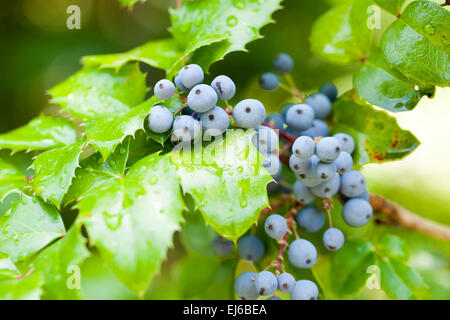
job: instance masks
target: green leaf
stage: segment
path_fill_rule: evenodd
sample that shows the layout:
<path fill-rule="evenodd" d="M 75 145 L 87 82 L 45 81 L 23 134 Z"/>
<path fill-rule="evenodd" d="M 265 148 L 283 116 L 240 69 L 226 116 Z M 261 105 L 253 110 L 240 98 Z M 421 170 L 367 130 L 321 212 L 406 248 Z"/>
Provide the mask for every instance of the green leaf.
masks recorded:
<path fill-rule="evenodd" d="M 59 240 L 41 253 L 34 262 L 35 272 L 42 273 L 44 280 L 42 299 L 61 300 L 68 300 L 81 299 L 80 291 L 81 277 L 81 265 L 84 260 L 90 256 L 89 252 L 86 247 L 86 241 L 75 224 L 71 226 L 64 238 Z"/>
<path fill-rule="evenodd" d="M 220 139 L 212 143 L 201 151 L 195 149 L 193 158 L 182 156 L 182 152 L 176 151 L 171 153 L 173 161 L 181 178 L 182 192 L 191 194 L 204 218 L 217 232 L 226 238 L 235 241 L 251 227 L 258 219 L 261 209 L 268 206 L 266 186 L 272 179 L 262 165 L 262 158 L 256 150 L 250 140 L 253 133 L 246 133 L 242 130 L 233 130 L 228 132 L 225 140 Z"/>
<path fill-rule="evenodd" d="M 435 87 L 433 86 L 422 84 L 406 77 L 394 67 L 391 66 L 384 56 L 381 50 L 376 50 L 364 64 L 362 68 L 355 74 L 353 80 L 354 86 L 362 97 L 372 104 L 379 106 L 393 112 L 412 110 L 425 95 L 429 97 L 434 97 Z"/>
<path fill-rule="evenodd" d="M 72 143 L 76 141 L 76 133 L 74 125 L 70 121 L 63 118 L 41 115 L 39 117 L 35 118 L 25 125 L 4 134 L 0 134 L 0 149 L 9 149 L 15 152 L 23 150 L 45 150 L 64 146 Z"/>
<path fill-rule="evenodd" d="M 179 186 L 179 180 L 167 156 L 161 156 L 154 154 L 144 158 L 131 167 L 125 176 L 113 176 L 88 191 L 77 205 L 80 212 L 81 223 L 85 225 L 88 232 L 90 241 L 98 248 L 102 257 L 121 281 L 138 294 L 142 296 L 153 275 L 157 272 L 169 246 L 172 242 L 173 233 L 179 229 L 182 218 L 181 213 L 184 207 Z"/>
<path fill-rule="evenodd" d="M 6 280 L 16 279 L 21 276 L 21 272 L 20 271 L 17 267 L 6 254 L 0 252 L 0 282 Z"/>
<path fill-rule="evenodd" d="M 4 215 L 0 217 L 0 252 L 8 254 L 12 261 L 23 261 L 56 239 L 64 235 L 65 231 L 63 222 L 56 208 L 51 205 L 46 203 L 40 198 L 36 196 L 30 197 L 23 194 L 20 200 L 12 204 L 12 206 Z"/>
<path fill-rule="evenodd" d="M 140 71 L 138 64 L 131 64 L 116 72 L 113 70 L 99 69 L 91 67 L 85 67 L 81 70 L 63 82 L 49 90 L 49 93 L 52 97 L 51 102 L 59 105 L 64 109 L 70 112 L 74 117 L 84 119 L 100 119 L 129 112 L 131 107 L 138 105 L 144 100 L 147 90 L 145 80 L 145 74 Z"/>
<path fill-rule="evenodd" d="M 382 237 L 379 241 L 377 245 L 377 250 L 378 250 L 388 257 L 398 259 L 404 261 L 408 259 L 409 255 L 409 251 L 406 242 L 399 237 L 395 235 L 391 235 L 387 234 Z"/>
<path fill-rule="evenodd" d="M 389 12 L 396 16 L 399 16 L 401 12 L 402 7 L 406 0 L 373 0 L 377 5 L 388 12 Z"/>
<path fill-rule="evenodd" d="M 409 131 L 400 128 L 396 120 L 385 112 L 376 110 L 359 98 L 354 90 L 343 95 L 333 106 L 333 121 L 335 125 L 332 132 L 345 132 L 353 136 L 357 145 L 354 156 L 355 164 L 363 164 L 371 162 L 382 162 L 391 160 L 400 159 L 407 155 L 416 149 L 419 143 L 416 137 Z"/>
<path fill-rule="evenodd" d="M 42 198 L 50 200 L 58 209 L 65 194 L 68 190 L 70 186 L 79 162 L 79 158 L 85 142 L 83 139 L 79 141 L 66 147 L 47 151 L 39 155 L 33 163 L 33 167 L 35 171 L 35 175 L 32 182 L 33 187 Z"/>
<path fill-rule="evenodd" d="M 369 29 L 367 25 L 368 18 L 368 12 L 367 8 L 372 5 L 371 0 L 354 0 L 343 3 L 332 8 L 321 16 L 313 25 L 310 37 L 311 48 L 312 52 L 327 62 L 338 64 L 348 64 L 360 61 L 364 59 L 371 47 L 373 30 Z"/>
<path fill-rule="evenodd" d="M 22 171 L 14 165 L 10 163 L 5 161 L 0 157 L 0 202 L 2 202 L 7 195 L 12 192 L 21 190 L 27 183 L 27 179 Z"/>
<path fill-rule="evenodd" d="M 17 280 L 0 281 L 0 300 L 39 300 L 42 293 L 41 287 L 44 280 L 37 274 L 33 274 L 30 276 L 28 276 L 23 279 Z"/>
<path fill-rule="evenodd" d="M 200 58 L 191 62 L 198 62 L 203 68 L 207 69 L 211 63 L 222 58 L 227 54 L 233 51 L 244 51 L 247 43 L 260 38 L 259 29 L 268 23 L 272 22 L 271 17 L 272 13 L 280 8 L 280 0 L 265 0 L 255 1 L 233 0 L 199 0 L 195 1 L 187 1 L 179 8 L 170 10 L 172 24 L 171 33 L 176 41 L 184 47 L 188 47 L 195 43 L 200 43 L 205 42 L 211 44 L 214 38 L 227 39 L 210 46 L 206 46 L 200 49 L 200 53 L 196 52 Z"/>
<path fill-rule="evenodd" d="M 366 283 L 369 273 L 367 273 L 367 267 L 375 264 L 376 260 L 375 248 L 370 242 L 362 240 L 351 240 L 346 242 L 342 249 L 341 249 L 332 256 L 331 261 L 331 270 L 329 274 L 330 280 L 330 287 L 336 297 L 344 298 L 356 295 L 363 287 Z"/>
<path fill-rule="evenodd" d="M 144 2 L 147 0 L 118 0 L 119 2 L 122 6 L 127 7 L 131 9 L 133 6 L 135 4 L 139 2 L 143 3 Z"/>
<path fill-rule="evenodd" d="M 385 291 L 388 296 L 393 299 L 403 300 L 412 299 L 424 299 L 428 297 L 429 293 L 429 289 L 420 276 L 416 271 L 402 262 L 395 259 L 391 259 L 384 257 L 379 260 L 381 284 L 381 288 Z"/>
<path fill-rule="evenodd" d="M 450 86 L 450 69 L 449 64 L 450 42 L 450 13 L 444 8 L 435 3 L 428 1 L 413 1 L 405 10 L 399 19 L 390 25 L 383 35 L 381 47 L 387 59 L 392 65 L 400 70 L 406 76 L 429 84 L 443 87 Z"/>

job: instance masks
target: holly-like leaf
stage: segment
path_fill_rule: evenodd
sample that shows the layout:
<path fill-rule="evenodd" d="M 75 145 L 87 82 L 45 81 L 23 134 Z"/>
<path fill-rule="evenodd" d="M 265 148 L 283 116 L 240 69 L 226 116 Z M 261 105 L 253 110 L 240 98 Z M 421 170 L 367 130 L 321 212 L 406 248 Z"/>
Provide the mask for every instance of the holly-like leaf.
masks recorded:
<path fill-rule="evenodd" d="M 5 254 L 0 252 L 0 282 L 6 280 L 16 279 L 21 276 L 21 272 L 20 271 L 10 258 Z"/>
<path fill-rule="evenodd" d="M 412 79 L 406 77 L 394 67 L 389 64 L 381 50 L 376 50 L 364 64 L 362 68 L 354 75 L 353 83 L 359 94 L 369 102 L 393 112 L 412 110 L 425 95 L 429 97 L 434 96 L 435 86 L 426 85 Z"/>
<path fill-rule="evenodd" d="M 12 192 L 21 190 L 27 183 L 27 180 L 23 172 L 18 168 L 12 164 L 0 158 L 0 202 L 2 202 L 7 195 Z"/>
<path fill-rule="evenodd" d="M 121 281 L 138 294 L 142 296 L 153 275 L 157 272 L 169 246 L 172 242 L 173 233 L 180 228 L 182 218 L 181 213 L 184 207 L 179 186 L 179 180 L 167 156 L 161 156 L 154 154 L 144 158 L 132 166 L 125 176 L 113 176 L 88 191 L 77 205 L 80 212 L 81 223 L 85 225 L 88 232 L 90 241 L 97 247 L 101 255 Z"/>
<path fill-rule="evenodd" d="M 84 140 L 79 141 L 66 147 L 47 151 L 39 155 L 33 163 L 33 167 L 35 171 L 35 175 L 32 182 L 33 187 L 42 198 L 50 200 L 58 209 L 65 194 L 68 190 L 70 186 L 79 162 L 79 158 L 83 148 Z"/>
<path fill-rule="evenodd" d="M 406 0 L 373 0 L 378 6 L 391 13 L 396 16 L 398 16 L 401 14 L 401 10 Z"/>
<path fill-rule="evenodd" d="M 67 145 L 76 141 L 76 133 L 74 125 L 69 120 L 62 118 L 44 115 L 40 115 L 39 117 L 35 118 L 25 125 L 4 134 L 0 134 L 0 149 L 9 149 L 15 152 L 23 150 L 46 150 Z"/>
<path fill-rule="evenodd" d="M 172 158 L 181 178 L 181 182 L 184 193 L 189 193 L 193 198 L 205 220 L 209 224 L 220 234 L 226 238 L 235 241 L 251 227 L 258 219 L 261 209 L 268 206 L 266 186 L 272 179 L 262 165 L 262 158 L 256 150 L 250 140 L 253 133 L 247 133 L 242 130 L 229 130 L 225 140 L 219 139 L 201 150 L 194 150 L 193 157 L 186 157 L 182 155 L 188 153 L 176 151 L 172 152 Z"/>
<path fill-rule="evenodd" d="M 43 292 L 42 299 L 63 300 L 69 300 L 80 299 L 81 270 L 80 268 L 82 263 L 90 254 L 86 247 L 86 241 L 80 232 L 80 229 L 74 224 L 68 231 L 65 237 L 59 240 L 41 253 L 33 263 L 35 267 L 35 272 L 41 273 L 44 279 Z"/>
<path fill-rule="evenodd" d="M 63 222 L 56 208 L 51 205 L 46 203 L 40 198 L 36 196 L 31 197 L 23 194 L 20 200 L 12 204 L 11 208 L 0 218 L 0 251 L 8 255 L 12 261 L 23 261 L 47 245 L 54 240 L 64 235 L 65 231 Z"/>
<path fill-rule="evenodd" d="M 377 244 L 377 250 L 381 252 L 386 256 L 392 258 L 404 261 L 408 259 L 409 253 L 408 247 L 405 241 L 399 237 L 395 235 L 391 235 L 387 234 L 381 238 Z"/>
<path fill-rule="evenodd" d="M 91 119 L 109 117 L 123 114 L 130 111 L 130 108 L 139 104 L 144 100 L 147 90 L 145 80 L 145 74 L 140 71 L 138 64 L 131 64 L 116 72 L 115 70 L 101 69 L 90 67 L 85 67 L 81 70 L 63 82 L 49 90 L 49 93 L 52 97 L 51 102 L 59 105 L 64 109 L 70 112 L 73 117 L 84 119 Z"/>
<path fill-rule="evenodd" d="M 0 300 L 39 300 L 42 293 L 41 287 L 43 283 L 42 277 L 38 274 L 33 274 L 30 276 L 28 276 L 23 279 L 14 280 L 0 281 Z"/>
<path fill-rule="evenodd" d="M 371 162 L 381 162 L 398 159 L 402 158 L 416 149 L 419 143 L 416 137 L 409 131 L 400 128 L 396 120 L 385 112 L 376 110 L 360 99 L 355 91 L 350 91 L 342 96 L 334 105 L 333 110 L 333 121 L 335 125 L 333 129 L 334 132 L 345 132 L 351 135 L 355 139 L 356 145 L 354 156 L 355 163 L 360 165 Z"/>
<path fill-rule="evenodd" d="M 310 37 L 311 48 L 314 54 L 328 62 L 338 64 L 347 64 L 359 61 L 364 60 L 371 47 L 373 30 L 368 27 L 368 7 L 374 4 L 369 0 L 355 0 L 342 3 L 333 7 L 322 15 L 313 25 Z"/>
<path fill-rule="evenodd" d="M 400 70 L 406 76 L 429 84 L 443 87 L 450 86 L 450 69 L 449 64 L 450 42 L 450 12 L 437 4 L 430 1 L 420 1 L 411 2 L 398 20 L 391 24 L 384 34 L 381 43 L 381 47 L 387 59 L 392 65 Z"/>

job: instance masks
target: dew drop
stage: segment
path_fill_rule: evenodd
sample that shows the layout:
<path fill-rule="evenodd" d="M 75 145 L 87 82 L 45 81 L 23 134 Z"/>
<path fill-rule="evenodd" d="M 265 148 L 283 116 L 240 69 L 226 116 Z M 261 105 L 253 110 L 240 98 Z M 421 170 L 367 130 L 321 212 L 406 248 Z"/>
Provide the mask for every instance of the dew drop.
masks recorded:
<path fill-rule="evenodd" d="M 427 34 L 432 35 L 435 33 L 435 29 L 433 25 L 429 24 L 425 26 L 424 29 L 424 30 Z"/>
<path fill-rule="evenodd" d="M 238 20 L 237 17 L 233 16 L 229 16 L 227 19 L 226 24 L 227 22 L 227 26 L 232 27 L 236 26 L 238 24 Z"/>
<path fill-rule="evenodd" d="M 155 184 L 157 183 L 157 177 L 156 176 L 152 176 L 150 179 L 150 184 L 154 185 Z"/>
<path fill-rule="evenodd" d="M 245 9 L 246 5 L 246 3 L 242 0 L 234 0 L 233 3 L 234 7 L 240 10 L 241 10 Z"/>

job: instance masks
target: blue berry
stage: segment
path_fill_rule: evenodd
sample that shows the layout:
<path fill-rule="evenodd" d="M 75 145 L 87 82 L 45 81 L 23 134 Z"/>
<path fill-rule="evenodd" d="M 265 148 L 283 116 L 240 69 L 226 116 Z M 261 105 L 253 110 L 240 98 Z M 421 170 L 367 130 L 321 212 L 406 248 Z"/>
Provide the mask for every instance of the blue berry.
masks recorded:
<path fill-rule="evenodd" d="M 259 296 L 259 295 L 256 289 L 256 280 L 257 274 L 253 272 L 246 272 L 239 275 L 235 281 L 234 287 L 236 294 L 240 299 L 245 300 L 256 300 Z"/>
<path fill-rule="evenodd" d="M 267 300 L 282 300 L 280 297 L 276 296 L 272 296 L 266 299 Z"/>
<path fill-rule="evenodd" d="M 310 241 L 303 239 L 297 239 L 290 244 L 288 251 L 288 258 L 290 262 L 294 267 L 302 269 L 307 269 L 312 267 L 316 263 L 317 259 L 317 251 L 314 245 Z"/>
<path fill-rule="evenodd" d="M 176 77 L 175 75 L 174 81 L 176 86 L 180 91 L 185 92 L 189 92 L 189 89 L 185 87 L 181 81 L 181 80 L 179 75 L 177 75 Z"/>
<path fill-rule="evenodd" d="M 287 113 L 286 118 L 286 122 L 290 128 L 299 131 L 305 130 L 311 127 L 315 116 L 312 108 L 306 104 L 297 104 L 290 107 Z"/>
<path fill-rule="evenodd" d="M 296 282 L 294 289 L 291 291 L 290 296 L 291 300 L 317 300 L 319 292 L 317 285 L 313 282 L 309 280 L 301 280 Z"/>
<path fill-rule="evenodd" d="M 286 233 L 287 231 L 287 224 L 286 220 L 283 216 L 276 214 L 271 214 L 266 220 L 264 225 L 265 229 L 265 231 L 269 237 L 273 238 L 274 239 L 279 239 L 283 237 Z"/>
<path fill-rule="evenodd" d="M 242 238 L 238 241 L 238 251 L 241 258 L 245 260 L 255 262 L 262 258 L 264 254 L 265 248 L 264 250 L 264 245 L 260 239 L 254 236 L 250 235 Z"/>
<path fill-rule="evenodd" d="M 216 254 L 220 256 L 224 256 L 230 254 L 231 251 L 233 247 L 233 242 L 224 238 L 219 235 L 217 235 L 212 241 L 212 246 Z"/>
<path fill-rule="evenodd" d="M 274 58 L 273 63 L 274 68 L 279 72 L 284 74 L 289 73 L 291 72 L 294 66 L 294 64 L 293 60 L 291 56 L 285 53 L 280 53 Z"/>
<path fill-rule="evenodd" d="M 340 143 L 341 147 L 341 150 L 346 152 L 350 154 L 352 154 L 355 148 L 355 142 L 353 138 L 349 135 L 344 133 L 338 133 L 333 136 L 333 137 L 337 139 Z"/>
<path fill-rule="evenodd" d="M 304 160 L 300 159 L 293 154 L 290 157 L 289 161 L 289 165 L 291 169 L 294 173 L 299 174 L 305 173 L 311 170 L 313 166 L 313 163 L 311 159 Z"/>
<path fill-rule="evenodd" d="M 180 141 L 184 142 L 194 140 L 200 133 L 201 129 L 201 125 L 199 121 L 195 119 L 191 116 L 183 115 L 176 118 L 173 123 L 173 128 L 172 139 L 175 141 Z"/>
<path fill-rule="evenodd" d="M 361 227 L 365 225 L 369 222 L 372 217 L 373 213 L 373 209 L 369 202 L 363 199 L 355 198 L 346 202 L 343 208 L 342 213 L 344 221 L 349 225 L 353 227 Z"/>
<path fill-rule="evenodd" d="M 201 124 L 206 136 L 217 136 L 222 134 L 229 126 L 229 122 L 230 122 L 228 114 L 221 108 L 216 106 L 209 111 L 200 114 L 200 118 Z"/>
<path fill-rule="evenodd" d="M 313 122 L 312 126 L 308 129 L 300 132 L 300 135 L 305 136 L 307 136 L 313 139 L 317 137 L 328 137 L 329 135 L 329 129 L 327 124 L 323 121 L 319 119 L 315 119 Z"/>
<path fill-rule="evenodd" d="M 284 119 L 282 115 L 278 114 L 271 114 L 266 118 L 265 122 L 266 122 L 272 126 L 279 130 L 283 130 L 284 128 Z"/>
<path fill-rule="evenodd" d="M 170 98 L 174 95 L 175 91 L 175 86 L 171 81 L 166 79 L 163 79 L 159 81 L 155 84 L 154 91 L 155 96 L 159 98 L 159 99 L 166 100 Z"/>
<path fill-rule="evenodd" d="M 336 167 L 336 169 L 339 174 L 343 174 L 350 171 L 352 169 L 353 165 L 353 160 L 352 156 L 348 153 L 344 151 L 342 151 L 339 156 L 335 161 L 334 163 Z"/>
<path fill-rule="evenodd" d="M 273 151 L 278 148 L 279 138 L 276 132 L 270 128 L 265 126 L 261 126 L 257 128 L 257 132 L 252 136 L 252 142 L 258 150 L 260 152 L 265 155 L 269 154 Z"/>
<path fill-rule="evenodd" d="M 322 162 L 330 163 L 335 161 L 338 157 L 341 151 L 341 147 L 339 141 L 336 139 L 332 137 L 326 137 L 319 140 L 316 145 L 316 154 Z"/>
<path fill-rule="evenodd" d="M 148 118 L 148 126 L 151 131 L 157 133 L 164 133 L 170 130 L 172 126 L 173 120 L 173 116 L 171 111 L 165 107 L 160 105 L 158 105 L 151 108 L 151 112 Z"/>
<path fill-rule="evenodd" d="M 336 251 L 340 249 L 343 245 L 345 240 L 344 235 L 341 230 L 340 230 L 336 228 L 330 228 L 324 232 L 322 240 L 324 245 L 328 250 L 332 251 Z"/>
<path fill-rule="evenodd" d="M 183 67 L 179 72 L 179 76 L 182 83 L 184 87 L 190 89 L 199 84 L 203 82 L 204 76 L 204 74 L 202 68 L 198 65 L 194 64 L 190 64 Z"/>
<path fill-rule="evenodd" d="M 270 154 L 266 155 L 264 160 L 263 161 L 263 166 L 272 177 L 277 180 L 281 178 L 281 175 L 282 165 L 278 157 L 274 155 Z"/>
<path fill-rule="evenodd" d="M 187 100 L 188 105 L 195 111 L 202 113 L 206 112 L 212 109 L 216 105 L 218 98 L 216 92 L 210 86 L 203 84 L 199 84 L 192 89 L 188 95 Z"/>
<path fill-rule="evenodd" d="M 345 196 L 349 198 L 357 197 L 363 193 L 366 189 L 366 180 L 363 174 L 356 170 L 351 170 L 341 176 L 341 185 L 340 192 Z"/>
<path fill-rule="evenodd" d="M 340 186 L 340 179 L 339 175 L 335 174 L 333 178 L 328 181 L 325 182 L 311 188 L 311 192 L 316 196 L 320 198 L 330 198 L 337 194 L 339 190 Z"/>
<path fill-rule="evenodd" d="M 278 289 L 279 291 L 284 293 L 288 293 L 292 291 L 294 287 L 296 282 L 294 277 L 289 273 L 285 273 L 287 272 L 280 274 L 277 279 L 278 283 Z"/>
<path fill-rule="evenodd" d="M 262 89 L 270 91 L 277 89 L 279 85 L 280 81 L 279 77 L 275 74 L 271 72 L 267 72 L 267 73 L 262 74 L 259 79 L 259 83 Z"/>
<path fill-rule="evenodd" d="M 272 294 L 276 291 L 278 283 L 277 280 L 276 276 L 271 272 L 267 271 L 262 271 L 257 275 L 256 280 L 256 288 L 259 295 L 263 296 L 267 296 Z"/>
<path fill-rule="evenodd" d="M 287 114 L 291 106 L 296 105 L 293 103 L 288 103 L 286 104 L 282 107 L 281 114 L 284 119 L 284 121 L 285 121 Z"/>
<path fill-rule="evenodd" d="M 315 175 L 319 178 L 320 178 L 322 182 L 328 181 L 332 179 L 336 174 L 336 167 L 334 163 L 329 163 L 319 162 L 315 167 Z"/>
<path fill-rule="evenodd" d="M 315 200 L 315 196 L 312 193 L 309 187 L 307 187 L 300 182 L 301 181 L 296 181 L 293 186 L 293 195 L 294 193 L 296 199 L 299 203 L 303 205 L 307 205 L 311 203 Z"/>
<path fill-rule="evenodd" d="M 300 227 L 308 232 L 313 233 L 319 231 L 323 227 L 325 220 L 324 214 L 315 206 L 310 205 L 306 206 L 299 211 L 296 216 L 296 220 Z"/>
<path fill-rule="evenodd" d="M 338 93 L 337 87 L 332 83 L 331 82 L 323 84 L 319 90 L 320 92 L 324 94 L 329 98 L 331 102 L 333 102 L 337 99 Z"/>
<path fill-rule="evenodd" d="M 305 160 L 310 158 L 314 155 L 315 151 L 315 143 L 313 139 L 309 137 L 305 136 L 301 136 L 296 139 L 292 147 L 292 151 L 294 155 L 301 159 Z"/>
<path fill-rule="evenodd" d="M 264 105 L 259 101 L 255 99 L 247 99 L 240 101 L 234 108 L 232 114 L 234 119 L 239 127 L 248 129 L 257 127 L 264 121 L 266 113 Z"/>
<path fill-rule="evenodd" d="M 221 75 L 214 78 L 214 79 L 211 83 L 211 87 L 216 91 L 217 95 L 220 100 L 230 100 L 235 95 L 236 89 L 235 83 L 234 83 L 232 79 L 227 76 L 223 75 Z"/>
<path fill-rule="evenodd" d="M 332 107 L 329 99 L 325 94 L 321 93 L 317 93 L 310 96 L 306 99 L 306 104 L 308 104 L 314 111 L 316 118 L 320 119 L 324 119 L 330 115 Z"/>

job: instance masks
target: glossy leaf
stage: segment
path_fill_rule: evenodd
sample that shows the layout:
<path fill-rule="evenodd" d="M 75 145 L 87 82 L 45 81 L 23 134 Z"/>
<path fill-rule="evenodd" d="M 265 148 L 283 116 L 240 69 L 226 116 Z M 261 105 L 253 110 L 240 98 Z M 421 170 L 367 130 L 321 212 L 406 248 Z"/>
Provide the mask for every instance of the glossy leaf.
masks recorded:
<path fill-rule="evenodd" d="M 391 160 L 400 159 L 407 155 L 416 149 L 419 143 L 416 137 L 409 131 L 400 128 L 396 120 L 385 112 L 376 110 L 360 99 L 355 91 L 350 91 L 342 96 L 334 105 L 333 110 L 333 119 L 334 125 L 333 132 L 346 132 L 354 137 L 356 144 L 354 156 L 355 163 L 362 164 L 373 162 L 382 162 Z"/>
<path fill-rule="evenodd" d="M 90 256 L 89 252 L 86 247 L 86 241 L 81 234 L 79 229 L 76 225 L 72 225 L 63 239 L 59 240 L 41 253 L 34 262 L 35 272 L 42 274 L 44 281 L 42 299 L 61 300 L 72 300 L 81 298 L 80 290 L 81 278 L 81 265 L 84 260 Z"/>
<path fill-rule="evenodd" d="M 23 172 L 18 168 L 14 165 L 0 158 L 0 202 L 2 202 L 7 195 L 12 192 L 21 190 L 27 184 L 27 180 Z"/>
<path fill-rule="evenodd" d="M 168 156 L 161 157 L 157 153 L 144 158 L 131 167 L 125 176 L 119 176 L 113 177 L 90 189 L 77 205 L 81 216 L 81 221 L 86 227 L 90 240 L 98 249 L 103 258 L 120 280 L 139 295 L 142 296 L 153 275 L 157 272 L 169 246 L 172 242 L 173 233 L 179 229 L 182 217 L 183 204 L 177 176 L 169 161 Z"/>
<path fill-rule="evenodd" d="M 31 276 L 28 276 L 23 279 L 3 281 L 0 281 L 0 300 L 36 300 L 40 299 L 42 292 L 41 285 L 42 287 L 43 280 L 41 276 L 36 274 L 32 274 Z"/>
<path fill-rule="evenodd" d="M 20 271 L 11 259 L 5 254 L 0 252 L 0 282 L 6 280 L 16 279 L 22 276 Z"/>
<path fill-rule="evenodd" d="M 261 209 L 268 206 L 266 186 L 272 179 L 262 165 L 262 156 L 258 156 L 257 152 L 250 140 L 253 133 L 246 133 L 242 130 L 228 131 L 225 141 L 221 139 L 212 143 L 201 152 L 194 150 L 193 158 L 182 156 L 183 152 L 172 152 L 172 158 L 181 178 L 181 183 L 184 193 L 188 193 L 192 196 L 200 211 L 204 215 L 205 221 L 209 224 L 220 234 L 226 238 L 235 241 L 251 227 L 258 219 Z"/>
<path fill-rule="evenodd" d="M 65 231 L 64 225 L 58 211 L 51 205 L 46 203 L 37 196 L 31 197 L 23 194 L 20 200 L 12 204 L 11 208 L 0 218 L 0 252 L 8 254 L 12 261 L 22 261 L 28 258 L 35 253 L 46 246 L 54 240 L 64 235 Z"/>
<path fill-rule="evenodd" d="M 390 25 L 383 35 L 381 47 L 388 61 L 395 67 L 408 77 L 419 80 L 428 84 L 444 87 L 450 85 L 450 69 L 449 64 L 450 42 L 450 12 L 432 1 L 413 1 L 405 10 L 399 19 Z"/>
<path fill-rule="evenodd" d="M 408 259 L 409 255 L 409 251 L 406 242 L 399 237 L 395 235 L 391 235 L 387 234 L 381 238 L 377 244 L 377 249 L 385 255 L 389 257 L 404 261 Z"/>
<path fill-rule="evenodd" d="M 33 187 L 42 198 L 50 200 L 57 207 L 59 207 L 62 200 L 69 188 L 79 163 L 79 158 L 83 148 L 84 140 L 79 141 L 66 147 L 47 151 L 39 155 L 33 163 L 33 167 L 35 171 L 35 175 L 32 182 Z"/>
<path fill-rule="evenodd" d="M 376 50 L 364 64 L 360 70 L 354 76 L 353 83 L 359 94 L 369 102 L 373 104 L 394 112 L 412 110 L 419 102 L 423 96 L 434 97 L 435 86 L 426 85 L 408 78 L 395 68 L 391 66 L 384 56 L 381 50 Z"/>
<path fill-rule="evenodd" d="M 45 150 L 64 146 L 76 142 L 76 133 L 74 125 L 67 119 L 51 116 L 41 115 L 23 126 L 4 134 L 0 134 L 0 149 L 9 149 L 15 152 L 23 150 Z"/>
<path fill-rule="evenodd" d="M 394 15 L 399 16 L 401 12 L 402 7 L 406 0 L 373 0 L 376 4 L 385 10 L 393 14 Z"/>
<path fill-rule="evenodd" d="M 139 69 L 138 64 L 131 64 L 118 71 L 86 67 L 81 70 L 63 82 L 49 90 L 49 93 L 52 97 L 51 102 L 59 105 L 64 109 L 70 112 L 73 117 L 84 119 L 91 119 L 109 117 L 122 114 L 129 112 L 130 108 L 139 104 L 144 100 L 147 90 L 145 82 L 145 75 Z"/>
<path fill-rule="evenodd" d="M 374 4 L 369 0 L 354 0 L 348 1 L 333 7 L 322 15 L 314 24 L 310 36 L 311 50 L 318 56 L 328 62 L 338 64 L 347 64 L 364 60 L 371 46 L 373 30 L 368 27 L 368 7 Z"/>

